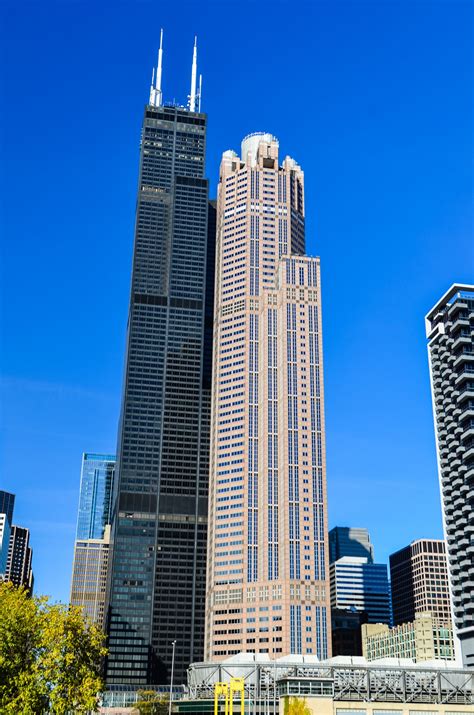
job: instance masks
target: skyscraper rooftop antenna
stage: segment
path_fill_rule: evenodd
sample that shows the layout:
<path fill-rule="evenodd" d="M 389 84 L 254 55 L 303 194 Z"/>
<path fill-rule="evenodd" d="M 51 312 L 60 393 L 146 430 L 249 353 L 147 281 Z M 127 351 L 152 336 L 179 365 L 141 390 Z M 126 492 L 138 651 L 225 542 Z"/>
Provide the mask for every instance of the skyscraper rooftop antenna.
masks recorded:
<path fill-rule="evenodd" d="M 156 79 L 156 83 L 155 87 L 156 89 L 155 96 L 156 100 L 155 102 L 155 106 L 162 106 L 162 91 L 161 87 L 162 79 L 162 67 L 163 45 L 163 30 L 161 27 L 160 36 L 160 44 L 158 54 L 158 59 Z"/>
<path fill-rule="evenodd" d="M 196 89 L 197 67 L 197 36 L 195 36 L 194 46 L 193 53 L 192 70 L 191 77 L 191 84 L 189 100 L 189 109 L 192 113 L 196 111 Z"/>
<path fill-rule="evenodd" d="M 150 93 L 149 104 L 153 106 L 155 106 L 155 101 L 156 91 L 154 86 L 155 72 L 155 68 L 153 67 L 151 84 L 150 89 Z"/>
<path fill-rule="evenodd" d="M 201 112 L 201 105 L 202 85 L 202 74 L 200 74 L 199 77 L 199 82 L 198 101 L 198 112 Z"/>

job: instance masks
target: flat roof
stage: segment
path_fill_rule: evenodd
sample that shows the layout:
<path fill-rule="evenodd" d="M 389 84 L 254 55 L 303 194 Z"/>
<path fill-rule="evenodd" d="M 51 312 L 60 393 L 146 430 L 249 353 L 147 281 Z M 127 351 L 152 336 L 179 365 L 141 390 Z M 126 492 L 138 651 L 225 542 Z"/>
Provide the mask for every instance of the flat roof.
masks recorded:
<path fill-rule="evenodd" d="M 470 284 L 460 284 L 454 283 L 438 301 L 431 310 L 427 313 L 425 317 L 427 321 L 430 321 L 433 316 L 437 313 L 440 308 L 445 306 L 448 302 L 456 293 L 464 291 L 472 291 L 474 294 L 474 285 Z"/>

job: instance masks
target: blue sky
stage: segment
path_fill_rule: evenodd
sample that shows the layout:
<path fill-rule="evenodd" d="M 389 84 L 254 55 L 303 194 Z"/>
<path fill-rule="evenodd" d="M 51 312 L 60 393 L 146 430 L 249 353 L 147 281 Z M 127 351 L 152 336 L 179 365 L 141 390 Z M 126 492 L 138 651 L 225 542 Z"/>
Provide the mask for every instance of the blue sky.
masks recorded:
<path fill-rule="evenodd" d="M 220 155 L 226 148 L 238 149 L 245 133 L 263 129 L 279 136 L 282 153 L 294 156 L 305 170 L 308 254 L 321 256 L 322 268 L 328 474 L 330 525 L 367 526 L 379 561 L 414 538 L 442 535 L 424 324 L 424 314 L 454 281 L 471 282 L 474 274 L 473 235 L 473 118 L 472 3 L 456 1 L 300 2 L 95 2 L 3 2 L 1 9 L 3 75 L 1 89 L 2 174 L 1 179 L 2 287 L 2 414 L 0 487 L 16 493 L 15 521 L 31 528 L 37 591 L 64 600 L 68 599 L 82 451 L 115 451 L 128 302 L 140 128 L 161 26 L 165 28 L 164 99 L 186 102 L 194 32 L 199 36 L 199 66 L 204 76 L 203 108 L 209 115 L 207 170 L 214 195 Z"/>

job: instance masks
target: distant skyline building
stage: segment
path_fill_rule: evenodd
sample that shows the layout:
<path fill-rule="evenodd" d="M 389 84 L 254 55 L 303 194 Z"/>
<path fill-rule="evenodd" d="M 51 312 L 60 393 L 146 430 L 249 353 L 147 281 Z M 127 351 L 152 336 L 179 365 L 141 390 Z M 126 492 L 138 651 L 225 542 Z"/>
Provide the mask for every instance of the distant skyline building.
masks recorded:
<path fill-rule="evenodd" d="M 474 668 L 474 569 L 473 546 L 474 510 L 474 285 L 453 284 L 428 313 L 425 320 L 429 359 L 442 509 L 449 568 L 450 586 L 455 630 L 460 640 L 463 664 Z"/>
<path fill-rule="evenodd" d="M 367 613 L 368 623 L 383 623 L 391 625 L 392 621 L 390 587 L 388 576 L 388 570 L 386 564 L 372 563 L 366 557 L 355 557 L 345 556 L 330 564 L 331 600 L 331 608 L 349 610 L 353 607 L 358 611 Z"/>
<path fill-rule="evenodd" d="M 386 565 L 374 563 L 374 547 L 370 540 L 368 530 L 364 528 L 343 527 L 335 526 L 329 533 L 330 557 L 330 580 L 331 606 L 332 610 L 353 611 L 364 613 L 367 622 L 392 624 L 390 584 Z"/>
<path fill-rule="evenodd" d="M 107 571 L 110 542 L 110 524 L 112 516 L 112 506 L 116 461 L 115 455 L 86 452 L 82 457 L 79 503 L 70 596 L 70 603 L 83 608 L 84 615 L 101 627 L 105 627 L 105 609 L 107 578 Z"/>
<path fill-rule="evenodd" d="M 454 660 L 455 656 L 452 626 L 450 622 L 441 622 L 429 613 L 416 613 L 415 619 L 392 628 L 384 624 L 362 624 L 362 655 L 369 661 L 384 658 L 408 658 L 418 662 L 433 660 Z"/>
<path fill-rule="evenodd" d="M 33 554 L 32 549 L 29 544 L 30 534 L 29 529 L 16 525 L 12 525 L 11 530 L 5 576 L 6 580 L 12 582 L 16 587 L 25 586 L 32 594 L 33 590 L 34 580 L 32 568 L 32 558 Z"/>
<path fill-rule="evenodd" d="M 363 528 L 345 527 L 336 526 L 329 531 L 329 539 L 330 561 L 333 562 L 340 558 L 347 556 L 366 557 L 369 563 L 373 563 L 374 559 L 374 547 L 370 541 L 370 537 L 367 529 Z"/>
<path fill-rule="evenodd" d="M 115 455 L 90 453 L 83 453 L 82 460 L 80 490 L 76 535 L 76 539 L 102 539 L 104 532 L 105 526 L 111 522 L 112 498 L 116 459 Z"/>
<path fill-rule="evenodd" d="M 0 576 L 4 576 L 6 571 L 9 544 L 11 531 L 11 526 L 6 513 L 0 513 Z"/>
<path fill-rule="evenodd" d="M 0 490 L 0 514 L 2 513 L 6 514 L 8 520 L 11 526 L 13 522 L 13 515 L 15 500 L 15 494 L 7 492 L 3 490 Z"/>
<path fill-rule="evenodd" d="M 110 525 L 106 525 L 102 539 L 78 539 L 75 544 L 70 603 L 83 608 L 84 615 L 103 629 L 105 625 L 105 608 L 110 538 Z"/>
<path fill-rule="evenodd" d="M 331 608 L 332 630 L 332 652 L 333 656 L 341 655 L 358 656 L 362 656 L 362 647 L 361 626 L 365 623 L 367 623 L 368 617 L 366 612 L 359 611 L 354 608 L 346 610 L 342 610 L 335 608 Z"/>
<path fill-rule="evenodd" d="M 447 561 L 444 540 L 419 539 L 389 556 L 391 582 L 393 617 L 394 625 L 413 622 L 418 613 L 430 612 L 434 618 L 445 623 L 451 621 L 451 613 Z"/>
<path fill-rule="evenodd" d="M 304 173 L 296 161 L 288 156 L 280 161 L 278 140 L 269 133 L 256 132 L 243 139 L 240 157 L 233 151 L 225 151 L 221 160 L 217 202 L 216 295 L 214 321 L 213 419 L 211 457 L 205 659 L 220 660 L 243 651 L 267 654 L 271 657 L 289 653 L 311 654 L 325 659 L 331 652 L 329 588 L 320 264 L 318 258 L 305 257 Z"/>
<path fill-rule="evenodd" d="M 9 544 L 11 532 L 15 499 L 15 495 L 6 491 L 0 490 L 0 576 L 5 576 L 8 554 Z"/>
<path fill-rule="evenodd" d="M 158 65 L 144 112 L 141 136 L 139 174 L 124 383 L 118 439 L 115 511 L 112 529 L 106 684 L 138 686 L 169 683 L 174 653 L 174 684 L 185 683 L 188 664 L 203 658 L 209 458 L 215 231 L 215 210 L 208 198 L 208 180 L 204 178 L 207 116 L 200 111 L 200 94 L 197 77 L 197 46 L 193 46 L 192 79 L 188 108 L 164 105 L 161 87 L 163 49 L 160 41 Z"/>

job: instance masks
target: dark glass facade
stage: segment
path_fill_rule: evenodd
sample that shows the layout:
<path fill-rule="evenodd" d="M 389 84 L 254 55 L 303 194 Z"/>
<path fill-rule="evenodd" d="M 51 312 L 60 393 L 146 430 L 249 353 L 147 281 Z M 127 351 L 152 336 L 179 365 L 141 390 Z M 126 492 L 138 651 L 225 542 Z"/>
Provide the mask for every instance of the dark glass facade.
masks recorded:
<path fill-rule="evenodd" d="M 15 500 L 15 495 L 6 491 L 0 490 L 0 513 L 6 514 L 7 519 L 11 527 L 13 517 L 13 513 Z"/>
<path fill-rule="evenodd" d="M 142 131 L 139 180 L 124 387 L 118 445 L 118 461 L 112 537 L 112 564 L 109 588 L 109 653 L 106 672 L 108 686 L 169 683 L 173 639 L 176 643 L 174 684 L 185 683 L 188 664 L 203 659 L 208 484 L 215 224 L 215 209 L 208 199 L 208 183 L 204 176 L 206 116 L 180 108 L 146 106 Z"/>

